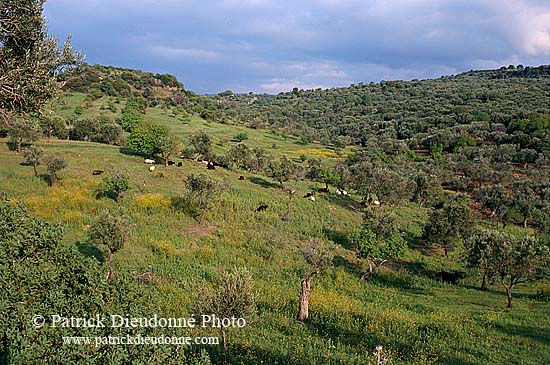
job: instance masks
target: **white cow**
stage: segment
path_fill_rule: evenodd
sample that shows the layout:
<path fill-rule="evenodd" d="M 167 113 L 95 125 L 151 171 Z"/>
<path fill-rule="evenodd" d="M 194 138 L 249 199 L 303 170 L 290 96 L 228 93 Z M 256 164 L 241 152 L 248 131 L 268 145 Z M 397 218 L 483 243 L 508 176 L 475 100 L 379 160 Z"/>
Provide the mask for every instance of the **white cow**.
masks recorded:
<path fill-rule="evenodd" d="M 155 162 L 155 160 L 151 159 L 146 159 L 143 161 L 147 164 L 154 164 Z"/>
<path fill-rule="evenodd" d="M 149 168 L 149 172 L 153 172 L 155 170 L 155 166 L 150 166 Z"/>

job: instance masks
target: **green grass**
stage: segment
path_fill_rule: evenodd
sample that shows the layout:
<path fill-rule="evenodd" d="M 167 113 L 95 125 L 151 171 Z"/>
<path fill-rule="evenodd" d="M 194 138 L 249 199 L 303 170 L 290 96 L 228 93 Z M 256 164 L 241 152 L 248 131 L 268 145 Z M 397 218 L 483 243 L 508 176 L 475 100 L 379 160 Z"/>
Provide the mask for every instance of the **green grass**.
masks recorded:
<path fill-rule="evenodd" d="M 23 158 L 8 150 L 4 140 L 0 140 L 0 189 L 11 198 L 26 201 L 33 213 L 65 226 L 65 244 L 77 246 L 83 254 L 102 258 L 102 251 L 86 243 L 86 228 L 103 209 L 117 209 L 115 201 L 95 197 L 103 177 L 90 174 L 95 169 L 104 170 L 107 176 L 121 170 L 129 176 L 131 188 L 123 197 L 122 205 L 131 220 L 132 235 L 130 241 L 114 258 L 115 271 L 139 274 L 151 267 L 159 280 L 147 287 L 151 295 L 150 311 L 161 316 L 187 316 L 193 289 L 200 278 L 211 279 L 225 269 L 245 266 L 253 273 L 259 293 L 258 314 L 245 329 L 228 331 L 231 364 L 364 364 L 376 345 L 383 345 L 390 353 L 391 364 L 550 364 L 550 303 L 534 300 L 536 285 L 519 286 L 515 292 L 515 309 L 505 311 L 506 295 L 497 285 L 484 292 L 477 289 L 479 279 L 474 273 L 458 285 L 445 284 L 433 279 L 433 273 L 447 267 L 457 267 L 458 252 L 448 260 L 421 250 L 420 233 L 428 211 L 413 204 L 388 208 L 396 214 L 411 248 L 404 261 L 390 265 L 379 274 L 366 281 L 358 280 L 367 267 L 357 259 L 344 236 L 361 224 L 362 216 L 355 201 L 331 195 L 322 195 L 314 202 L 301 198 L 316 185 L 307 181 L 292 181 L 287 184 L 298 191 L 290 203 L 290 220 L 284 221 L 280 218 L 287 210 L 288 195 L 265 176 L 246 174 L 245 182 L 238 179 L 244 172 L 219 169 L 208 171 L 202 163 L 183 161 L 183 168 L 157 166 L 155 173 L 150 173 L 142 158 L 126 154 L 118 147 L 82 142 L 42 140 L 37 143 L 48 154 L 60 153 L 67 159 L 68 167 L 60 173 L 62 181 L 51 189 L 38 177 L 32 177 L 32 167 L 20 165 Z M 207 213 L 202 224 L 169 208 L 147 208 L 136 204 L 136 198 L 145 194 L 160 194 L 168 199 L 183 192 L 183 180 L 189 173 L 207 173 L 227 187 L 217 206 Z M 301 146 L 265 130 L 254 130 L 205 122 L 196 117 L 184 122 L 162 110 L 150 109 L 148 118 L 169 126 L 186 142 L 193 133 L 203 129 L 227 148 L 233 135 L 244 130 L 249 136 L 248 145 L 255 146 L 277 145 L 277 153 L 293 154 L 305 148 L 324 153 L 329 150 L 318 145 Z M 313 280 L 310 307 L 311 319 L 305 326 L 295 323 L 300 283 L 305 268 L 299 245 L 314 235 L 330 238 L 338 245 L 334 265 L 327 273 Z M 270 206 L 264 213 L 253 212 L 261 203 Z M 219 349 L 210 347 L 211 357 L 220 359 Z M 95 114 L 105 101 L 94 101 Z M 80 96 L 74 95 L 72 102 L 79 102 Z"/>

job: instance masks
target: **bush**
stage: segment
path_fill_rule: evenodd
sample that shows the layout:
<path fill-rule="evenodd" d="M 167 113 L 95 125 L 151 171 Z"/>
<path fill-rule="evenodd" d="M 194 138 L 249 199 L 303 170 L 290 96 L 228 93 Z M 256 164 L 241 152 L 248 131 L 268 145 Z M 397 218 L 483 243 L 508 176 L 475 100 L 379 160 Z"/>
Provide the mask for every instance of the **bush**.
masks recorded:
<path fill-rule="evenodd" d="M 67 167 L 66 160 L 61 156 L 57 156 L 53 155 L 55 156 L 51 156 L 46 160 L 47 172 L 48 173 L 46 178 L 49 186 L 52 186 L 56 181 L 60 180 L 60 179 L 57 173 L 61 170 Z"/>
<path fill-rule="evenodd" d="M 124 217 L 120 214 L 112 214 L 105 210 L 96 221 L 91 226 L 88 232 L 87 236 L 90 242 L 106 246 L 109 250 L 110 254 L 108 261 L 109 264 L 114 254 L 123 248 L 129 234 L 128 223 Z"/>
<path fill-rule="evenodd" d="M 113 145 L 122 145 L 124 138 L 124 132 L 121 126 L 115 123 L 109 123 L 101 125 L 101 126 L 96 134 L 92 138 L 93 141 L 96 142 L 108 144 Z"/>
<path fill-rule="evenodd" d="M 248 139 L 248 137 L 247 133 L 243 132 L 241 132 L 237 134 L 233 137 L 234 140 L 238 142 L 242 142 Z"/>
<path fill-rule="evenodd" d="M 90 141 L 98 133 L 100 129 L 100 125 L 97 119 L 80 119 L 73 122 L 72 127 L 70 130 L 69 135 L 70 139 L 75 140 L 86 141 Z"/>
<path fill-rule="evenodd" d="M 110 177 L 105 177 L 103 180 L 102 194 L 111 198 L 115 200 L 119 205 L 121 202 L 122 194 L 129 189 L 129 177 L 125 176 L 120 172 L 115 175 L 116 176 Z"/>

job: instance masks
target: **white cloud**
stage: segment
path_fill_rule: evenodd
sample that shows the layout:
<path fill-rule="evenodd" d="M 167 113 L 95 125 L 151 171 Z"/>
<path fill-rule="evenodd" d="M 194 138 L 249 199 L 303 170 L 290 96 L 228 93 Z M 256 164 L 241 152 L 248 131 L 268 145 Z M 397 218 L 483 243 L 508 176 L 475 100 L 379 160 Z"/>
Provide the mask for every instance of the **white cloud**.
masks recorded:
<path fill-rule="evenodd" d="M 183 58 L 190 59 L 188 58 L 208 60 L 211 61 L 217 59 L 220 55 L 214 51 L 195 48 L 181 48 L 162 46 L 154 46 L 150 48 L 152 52 L 156 55 L 160 57 L 177 59 L 178 58 Z"/>
<path fill-rule="evenodd" d="M 550 6 L 544 8 L 537 7 L 529 8 L 518 14 L 519 28 L 519 45 L 527 54 L 531 55 L 550 54 Z"/>

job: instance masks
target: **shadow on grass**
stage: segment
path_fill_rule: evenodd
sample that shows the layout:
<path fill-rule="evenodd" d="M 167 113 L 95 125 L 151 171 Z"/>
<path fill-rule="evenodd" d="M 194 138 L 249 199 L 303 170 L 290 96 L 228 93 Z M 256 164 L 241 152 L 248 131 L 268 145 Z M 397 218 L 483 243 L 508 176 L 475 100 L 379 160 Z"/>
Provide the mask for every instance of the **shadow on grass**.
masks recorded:
<path fill-rule="evenodd" d="M 359 212 L 362 212 L 364 207 L 360 202 L 358 202 L 350 197 L 343 197 L 335 195 L 332 193 L 324 193 L 320 195 L 330 203 L 341 207 L 345 209 L 351 210 Z"/>
<path fill-rule="evenodd" d="M 17 150 L 17 146 L 16 143 L 10 140 L 10 141 L 5 142 L 6 145 L 9 151 L 15 151 Z"/>
<path fill-rule="evenodd" d="M 407 229 L 401 230 L 402 236 L 405 240 L 411 249 L 419 250 L 423 255 L 430 256 L 433 254 L 433 249 L 426 246 L 422 239 L 422 237 Z"/>
<path fill-rule="evenodd" d="M 265 188 L 275 188 L 280 189 L 280 185 L 279 184 L 268 181 L 260 177 L 258 177 L 252 176 L 254 177 L 249 177 L 248 180 L 254 184 L 259 185 Z"/>
<path fill-rule="evenodd" d="M 495 326 L 495 329 L 505 334 L 510 335 L 519 336 L 528 339 L 540 342 L 547 345 L 550 345 L 550 333 L 547 328 L 542 328 L 529 326 L 513 325 L 505 325 L 497 323 Z"/>
<path fill-rule="evenodd" d="M 349 260 L 342 256 L 339 255 L 334 257 L 333 261 L 333 265 L 336 267 L 340 267 L 342 268 L 347 272 L 358 278 L 360 278 L 364 273 L 363 269 L 356 264 L 349 261 Z"/>
<path fill-rule="evenodd" d="M 346 234 L 340 231 L 335 230 L 327 228 L 322 228 L 322 232 L 327 239 L 349 250 L 353 250 L 356 248 L 353 245 L 349 240 Z"/>
<path fill-rule="evenodd" d="M 107 258 L 107 254 L 98 246 L 87 241 L 83 242 L 78 241 L 76 244 L 78 251 L 86 257 L 95 258 L 100 264 L 104 264 Z"/>
<path fill-rule="evenodd" d="M 120 147 L 119 150 L 120 153 L 129 156 L 134 156 L 141 157 L 145 158 L 148 157 L 147 155 L 141 152 L 136 151 L 131 149 L 127 147 Z"/>
<path fill-rule="evenodd" d="M 413 275 L 400 273 L 386 272 L 379 272 L 374 274 L 367 279 L 370 283 L 375 284 L 379 286 L 406 290 L 410 293 L 421 294 L 425 291 L 424 290 L 416 287 L 417 281 Z"/>
<path fill-rule="evenodd" d="M 519 336 L 525 338 L 535 341 L 541 342 L 544 344 L 550 344 L 550 331 L 548 331 L 548 328 L 537 327 L 527 326 L 509 325 L 505 325 L 498 323 L 495 325 L 495 329 L 507 335 Z"/>

